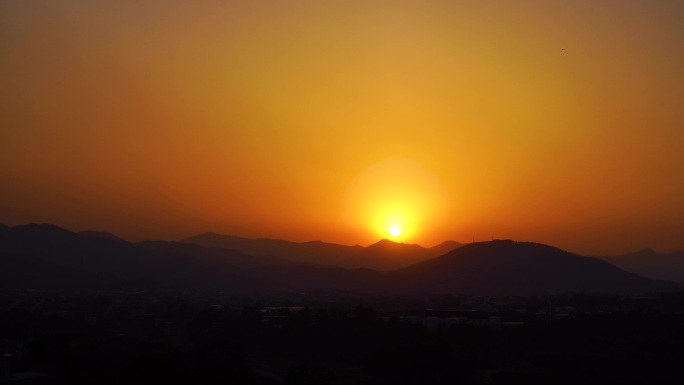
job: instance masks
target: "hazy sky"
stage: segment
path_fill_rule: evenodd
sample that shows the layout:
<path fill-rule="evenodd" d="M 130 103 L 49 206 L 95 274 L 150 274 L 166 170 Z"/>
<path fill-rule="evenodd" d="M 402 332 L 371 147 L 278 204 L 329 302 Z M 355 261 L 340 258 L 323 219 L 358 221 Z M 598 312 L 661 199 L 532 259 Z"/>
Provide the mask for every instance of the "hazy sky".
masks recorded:
<path fill-rule="evenodd" d="M 650 246 L 663 251 L 684 247 L 684 2 L 680 1 L 286 1 L 28 1 L 0 1 L 0 223 L 50 222 L 76 230 L 107 230 L 132 240 L 148 238 L 176 239 L 207 231 L 238 235 L 365 244 L 386 236 L 390 225 L 399 225 L 404 232 L 397 240 L 429 246 L 446 239 L 464 241 L 506 238 L 547 243 L 577 252 L 601 254 L 628 251 Z"/>

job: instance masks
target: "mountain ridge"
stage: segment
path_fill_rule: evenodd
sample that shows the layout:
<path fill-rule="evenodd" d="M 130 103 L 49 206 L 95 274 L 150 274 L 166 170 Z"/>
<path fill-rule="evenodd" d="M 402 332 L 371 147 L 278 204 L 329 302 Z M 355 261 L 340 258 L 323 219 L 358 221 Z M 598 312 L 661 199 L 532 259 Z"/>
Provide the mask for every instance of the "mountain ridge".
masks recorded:
<path fill-rule="evenodd" d="M 416 244 L 400 243 L 385 238 L 365 247 L 358 245 L 350 246 L 320 241 L 294 242 L 285 240 L 266 238 L 248 238 L 207 232 L 179 240 L 180 243 L 194 243 L 207 247 L 220 247 L 237 250 L 250 255 L 265 257 L 277 257 L 294 262 L 319 264 L 323 263 L 346 268 L 370 268 L 389 271 L 431 258 L 442 254 L 450 248 L 455 248 L 463 245 L 454 241 L 446 241 L 433 248 L 427 248 Z M 325 255 L 326 259 L 322 263 L 321 255 Z"/>
<path fill-rule="evenodd" d="M 672 280 L 678 282 L 684 282 L 684 251 L 679 250 L 667 253 L 659 253 L 651 248 L 645 248 L 636 252 L 612 256 L 599 256 L 598 258 L 626 270 L 639 275 L 655 279 L 661 279 Z"/>
<path fill-rule="evenodd" d="M 642 294 L 657 291 L 681 290 L 681 286 L 668 281 L 650 279 L 627 272 L 600 259 L 573 254 L 555 247 L 537 243 L 499 240 L 466 244 L 440 256 L 426 259 L 392 271 L 380 271 L 376 269 L 329 266 L 309 262 L 257 257 L 235 250 L 188 243 L 160 241 L 146 241 L 135 243 L 76 233 L 51 225 L 27 225 L 0 229 L 0 263 L 5 278 L 14 285 L 24 287 L 39 285 L 46 279 L 71 287 L 103 287 L 104 282 L 122 288 L 131 287 L 130 282 L 141 282 L 152 287 L 211 290 L 263 291 L 328 290 L 381 294 L 404 293 L 431 295 L 453 293 L 485 295 L 543 295 L 566 292 L 588 292 Z M 418 252 L 429 250 L 417 245 L 403 244 L 382 240 L 360 250 L 379 261 L 391 256 L 401 259 L 401 253 L 390 253 L 395 248 Z M 318 261 L 330 262 L 319 255 Z M 93 274 L 101 278 L 93 280 Z"/>
<path fill-rule="evenodd" d="M 518 242 L 510 240 L 495 240 L 467 244 L 444 255 L 397 271 L 401 286 L 421 286 L 432 291 L 472 291 L 491 294 L 513 293 L 520 294 L 538 293 L 543 291 L 556 292 L 570 291 L 595 292 L 634 292 L 675 288 L 672 284 L 646 278 L 630 273 L 597 258 L 580 256 L 552 246 L 531 242 Z"/>

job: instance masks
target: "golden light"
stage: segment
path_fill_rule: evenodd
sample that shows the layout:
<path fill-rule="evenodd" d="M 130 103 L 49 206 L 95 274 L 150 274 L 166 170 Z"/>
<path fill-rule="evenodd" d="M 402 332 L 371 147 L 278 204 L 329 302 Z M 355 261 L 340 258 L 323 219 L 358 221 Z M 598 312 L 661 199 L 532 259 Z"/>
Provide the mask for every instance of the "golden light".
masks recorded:
<path fill-rule="evenodd" d="M 440 220 L 448 206 L 448 199 L 441 184 L 421 165 L 411 160 L 403 158 L 390 158 L 371 167 L 355 179 L 348 191 L 342 213 L 351 226 L 367 228 L 374 235 L 374 239 L 386 238 L 388 233 L 398 241 L 418 242 L 421 232 L 429 233 L 431 227 Z"/>

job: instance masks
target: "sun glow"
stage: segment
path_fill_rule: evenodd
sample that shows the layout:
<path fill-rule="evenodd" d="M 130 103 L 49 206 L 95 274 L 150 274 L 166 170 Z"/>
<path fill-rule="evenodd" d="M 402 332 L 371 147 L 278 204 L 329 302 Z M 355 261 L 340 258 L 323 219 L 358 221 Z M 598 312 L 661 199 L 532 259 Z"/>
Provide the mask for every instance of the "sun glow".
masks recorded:
<path fill-rule="evenodd" d="M 449 205 L 447 197 L 440 183 L 431 175 L 429 171 L 414 161 L 404 158 L 390 158 L 371 167 L 357 177 L 350 187 L 346 197 L 347 201 L 344 207 L 344 215 L 353 227 L 363 226 L 373 235 L 369 240 L 387 237 L 388 231 L 394 240 L 400 241 L 419 242 L 424 233 L 434 226 Z"/>

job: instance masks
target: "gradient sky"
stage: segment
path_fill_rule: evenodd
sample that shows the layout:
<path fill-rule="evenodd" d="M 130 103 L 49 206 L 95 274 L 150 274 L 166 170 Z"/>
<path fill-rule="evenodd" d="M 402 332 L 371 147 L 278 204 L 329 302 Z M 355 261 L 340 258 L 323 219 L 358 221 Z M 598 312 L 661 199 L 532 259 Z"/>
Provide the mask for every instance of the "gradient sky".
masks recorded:
<path fill-rule="evenodd" d="M 49 222 L 75 230 L 107 230 L 134 241 L 149 238 L 176 239 L 207 231 L 247 236 L 368 244 L 388 235 L 386 230 L 395 223 L 403 229 L 400 241 L 430 245 L 449 239 L 463 241 L 509 238 L 547 243 L 580 253 L 603 254 L 631 251 L 648 246 L 665 251 L 684 247 L 684 1 L 237 1 L 0 1 L 0 223 Z"/>

